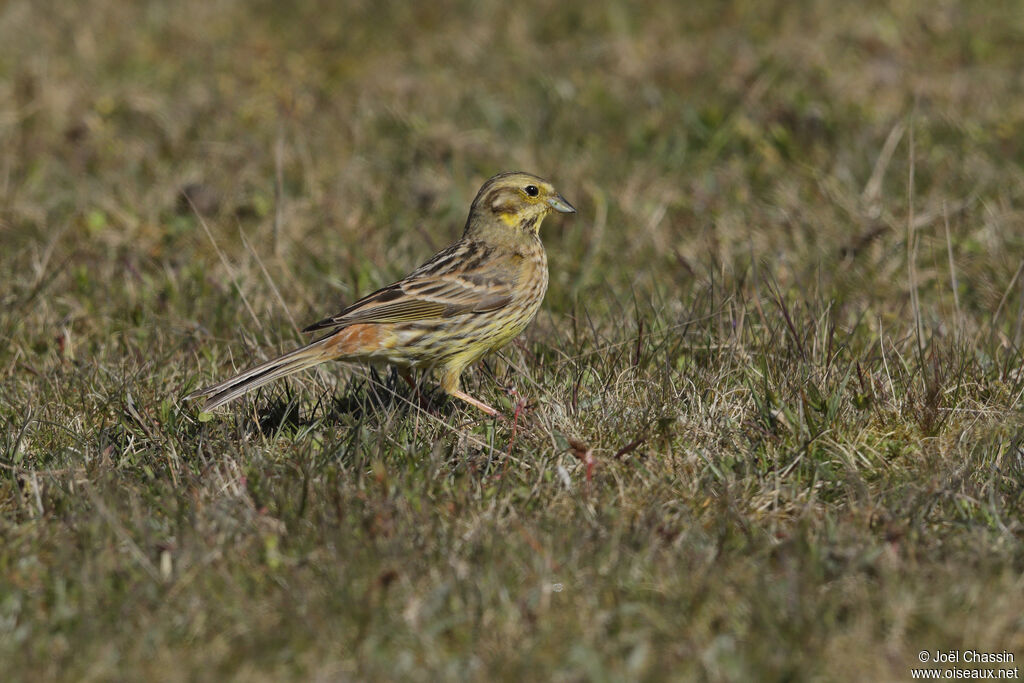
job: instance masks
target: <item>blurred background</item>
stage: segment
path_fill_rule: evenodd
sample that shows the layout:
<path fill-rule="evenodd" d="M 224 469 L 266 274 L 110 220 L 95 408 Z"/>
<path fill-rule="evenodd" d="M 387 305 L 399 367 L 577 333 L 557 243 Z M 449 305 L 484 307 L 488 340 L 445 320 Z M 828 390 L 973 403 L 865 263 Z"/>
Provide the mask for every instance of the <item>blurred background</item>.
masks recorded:
<path fill-rule="evenodd" d="M 1019 1 L 846 2 L 838 0 L 472 2 L 4 0 L 0 6 L 0 659 L 13 680 L 145 678 L 284 680 L 497 678 L 771 680 L 902 680 L 923 648 L 1024 649 L 1021 590 L 1024 254 L 1024 12 Z M 517 168 L 549 178 L 580 214 L 544 223 L 552 283 L 540 316 L 502 360 L 467 375 L 470 391 L 512 410 L 501 386 L 514 383 L 532 403 L 518 427 L 466 422 L 449 406 L 431 418 L 373 395 L 393 378 L 334 368 L 280 385 L 201 426 L 180 399 L 189 390 L 298 343 L 300 328 L 406 273 L 461 233 L 470 201 L 486 177 Z"/>
<path fill-rule="evenodd" d="M 971 286 L 961 304 L 991 307 L 1003 292 L 985 291 L 990 268 L 1014 271 L 1020 245 L 1021 63 L 1014 46 L 1023 22 L 1017 4 L 772 2 L 534 4 L 345 2 L 43 3 L 5 2 L 0 17 L 3 230 L 9 282 L 50 244 L 50 259 L 68 258 L 60 277 L 101 309 L 141 277 L 171 278 L 168 287 L 186 293 L 191 318 L 210 294 L 187 273 L 222 267 L 183 193 L 190 197 L 226 254 L 245 260 L 244 234 L 302 321 L 410 268 L 460 233 L 469 202 L 482 180 L 499 171 L 521 168 L 549 178 L 583 209 L 578 220 L 545 227 L 554 271 L 549 303 L 559 311 L 588 289 L 679 292 L 716 269 L 743 270 L 759 262 L 786 286 L 815 270 L 840 297 L 868 298 L 901 267 L 908 211 L 908 137 L 915 138 L 915 219 L 921 232 L 922 286 L 929 286 L 929 260 L 945 260 L 947 218 Z M 74 303 L 36 300 L 53 317 L 79 321 Z M 143 291 L 133 303 L 148 317 L 173 303 L 149 301 Z M 237 284 L 263 290 L 265 277 Z"/>

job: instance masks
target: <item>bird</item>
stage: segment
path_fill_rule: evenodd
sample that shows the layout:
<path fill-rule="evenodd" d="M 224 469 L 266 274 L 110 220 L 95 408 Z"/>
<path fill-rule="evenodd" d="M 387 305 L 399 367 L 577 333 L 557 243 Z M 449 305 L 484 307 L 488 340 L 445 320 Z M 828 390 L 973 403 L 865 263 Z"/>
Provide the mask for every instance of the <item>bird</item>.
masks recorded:
<path fill-rule="evenodd" d="M 190 393 L 186 399 L 206 398 L 201 412 L 209 412 L 260 386 L 330 360 L 392 365 L 413 389 L 411 369 L 436 371 L 442 391 L 494 417 L 499 414 L 493 407 L 460 390 L 460 378 L 465 368 L 518 336 L 535 317 L 548 287 L 547 256 L 538 231 L 544 218 L 554 212 L 573 215 L 577 211 L 548 181 L 531 174 L 517 171 L 497 174 L 483 184 L 471 205 L 462 236 L 400 280 L 366 295 L 337 313 L 306 327 L 303 332 L 329 332 L 304 346 L 249 369 L 223 382 Z"/>

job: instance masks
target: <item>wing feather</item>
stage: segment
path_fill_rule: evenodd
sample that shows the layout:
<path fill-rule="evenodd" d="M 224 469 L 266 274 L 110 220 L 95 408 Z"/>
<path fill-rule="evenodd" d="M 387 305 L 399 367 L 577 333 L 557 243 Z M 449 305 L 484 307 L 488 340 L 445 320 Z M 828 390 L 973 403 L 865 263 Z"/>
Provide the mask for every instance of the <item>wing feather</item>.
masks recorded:
<path fill-rule="evenodd" d="M 511 277 L 503 277 L 492 270 L 486 273 L 461 271 L 453 261 L 463 260 L 445 250 L 415 271 L 406 279 L 372 293 L 346 308 L 336 315 L 322 320 L 308 327 L 304 331 L 341 327 L 357 323 L 392 323 L 437 320 L 465 313 L 481 313 L 498 309 L 512 301 L 513 282 Z"/>

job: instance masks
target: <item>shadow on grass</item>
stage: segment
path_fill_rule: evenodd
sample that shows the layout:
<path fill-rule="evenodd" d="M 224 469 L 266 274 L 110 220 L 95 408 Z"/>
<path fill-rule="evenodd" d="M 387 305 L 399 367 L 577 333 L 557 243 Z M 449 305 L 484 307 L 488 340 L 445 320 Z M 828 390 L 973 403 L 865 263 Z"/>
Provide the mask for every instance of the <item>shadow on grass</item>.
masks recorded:
<path fill-rule="evenodd" d="M 322 394 L 309 412 L 304 416 L 299 408 L 299 399 L 290 392 L 265 404 L 259 411 L 252 425 L 262 433 L 294 431 L 326 422 L 361 422 L 371 416 L 392 418 L 397 412 L 400 416 L 419 409 L 426 410 L 439 417 L 446 417 L 454 411 L 453 403 L 437 391 L 431 391 L 419 381 L 416 391 L 412 391 L 402 382 L 394 369 L 389 370 L 385 380 L 377 369 L 370 368 L 369 377 L 351 381 L 339 395 Z"/>

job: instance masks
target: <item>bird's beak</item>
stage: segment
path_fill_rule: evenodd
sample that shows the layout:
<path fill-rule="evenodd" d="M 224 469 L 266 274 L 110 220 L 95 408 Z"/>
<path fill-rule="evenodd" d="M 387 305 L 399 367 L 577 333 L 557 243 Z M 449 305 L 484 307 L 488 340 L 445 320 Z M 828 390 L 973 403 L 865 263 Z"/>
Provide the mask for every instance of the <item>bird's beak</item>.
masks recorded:
<path fill-rule="evenodd" d="M 563 213 L 576 213 L 576 209 L 560 195 L 556 194 L 555 196 L 548 199 L 548 205 L 554 210 Z"/>

